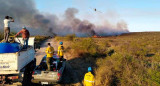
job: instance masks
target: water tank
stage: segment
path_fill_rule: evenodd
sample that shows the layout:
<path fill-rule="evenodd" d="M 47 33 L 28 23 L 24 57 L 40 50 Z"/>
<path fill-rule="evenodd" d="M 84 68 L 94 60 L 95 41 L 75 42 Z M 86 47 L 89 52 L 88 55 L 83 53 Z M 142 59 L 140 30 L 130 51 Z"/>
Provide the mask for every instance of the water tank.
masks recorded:
<path fill-rule="evenodd" d="M 14 53 L 20 50 L 20 44 L 18 43 L 0 43 L 0 53 Z"/>

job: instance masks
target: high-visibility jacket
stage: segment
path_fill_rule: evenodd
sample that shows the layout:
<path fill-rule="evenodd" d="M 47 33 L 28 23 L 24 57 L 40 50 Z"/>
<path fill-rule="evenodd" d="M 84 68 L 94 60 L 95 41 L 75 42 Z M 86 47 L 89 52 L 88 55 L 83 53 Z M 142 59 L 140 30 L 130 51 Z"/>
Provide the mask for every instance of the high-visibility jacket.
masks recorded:
<path fill-rule="evenodd" d="M 85 74 L 84 79 L 84 86 L 94 86 L 94 81 L 95 83 L 94 79 L 94 75 L 90 72 L 89 72 Z"/>
<path fill-rule="evenodd" d="M 53 57 L 54 52 L 54 48 L 52 46 L 48 46 L 45 52 L 46 52 L 48 58 L 49 57 Z"/>
<path fill-rule="evenodd" d="M 58 50 L 58 56 L 63 56 L 64 54 L 64 49 L 63 45 L 59 45 Z"/>

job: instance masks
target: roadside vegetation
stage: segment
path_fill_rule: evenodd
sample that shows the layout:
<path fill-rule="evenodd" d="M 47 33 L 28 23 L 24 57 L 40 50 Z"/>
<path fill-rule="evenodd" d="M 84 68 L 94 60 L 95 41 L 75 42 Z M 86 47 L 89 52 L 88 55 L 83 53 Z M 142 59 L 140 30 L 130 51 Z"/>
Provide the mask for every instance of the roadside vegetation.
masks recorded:
<path fill-rule="evenodd" d="M 43 42 L 49 38 L 49 36 L 35 36 L 35 44 L 36 44 L 40 46 Z"/>
<path fill-rule="evenodd" d="M 87 71 L 87 66 L 92 66 L 94 70 L 93 72 L 95 75 L 95 80 L 96 86 L 130 86 L 128 85 L 135 86 L 159 86 L 160 84 L 160 33 L 156 32 L 146 32 L 142 33 L 134 33 L 126 34 L 119 36 L 108 37 L 98 38 L 79 38 L 74 36 L 76 35 L 72 35 L 65 37 L 56 37 L 55 39 L 58 41 L 63 41 L 66 50 L 65 53 L 66 57 L 73 68 L 77 73 L 79 78 L 82 82 L 84 75 Z"/>

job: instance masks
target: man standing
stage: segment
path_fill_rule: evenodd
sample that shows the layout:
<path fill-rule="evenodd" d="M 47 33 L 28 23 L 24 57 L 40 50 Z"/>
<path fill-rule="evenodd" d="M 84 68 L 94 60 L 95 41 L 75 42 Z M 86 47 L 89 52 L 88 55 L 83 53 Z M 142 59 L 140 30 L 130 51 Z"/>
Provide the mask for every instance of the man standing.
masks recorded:
<path fill-rule="evenodd" d="M 94 75 L 91 73 L 92 69 L 91 67 L 88 67 L 88 73 L 85 74 L 84 79 L 84 86 L 94 86 L 95 82 L 94 79 Z"/>
<path fill-rule="evenodd" d="M 14 19 L 12 17 L 6 16 L 5 15 L 4 24 L 4 42 L 8 42 L 8 40 L 10 32 L 10 22 L 14 22 Z"/>
<path fill-rule="evenodd" d="M 26 27 L 23 27 L 21 31 L 18 32 L 15 36 L 15 37 L 19 35 L 20 34 L 22 34 L 23 42 L 23 48 L 26 49 L 28 48 L 28 42 L 30 34 L 28 30 L 27 31 Z"/>
<path fill-rule="evenodd" d="M 66 61 L 65 60 L 63 56 L 64 56 L 64 51 L 63 42 L 58 43 L 60 44 L 58 48 L 58 54 L 60 61 L 59 63 L 58 61 L 58 68 L 59 70 L 62 66 L 62 61 Z"/>
<path fill-rule="evenodd" d="M 58 55 L 60 59 L 60 61 L 63 61 L 64 60 L 63 55 L 64 55 L 64 51 L 63 42 L 58 43 L 60 44 L 58 48 Z"/>
<path fill-rule="evenodd" d="M 54 48 L 50 45 L 52 44 L 48 43 L 48 46 L 45 52 L 46 52 L 47 55 L 46 60 L 47 65 L 48 69 L 46 70 L 51 71 L 51 68 L 50 68 L 53 61 L 53 57 L 52 59 L 54 52 Z"/>

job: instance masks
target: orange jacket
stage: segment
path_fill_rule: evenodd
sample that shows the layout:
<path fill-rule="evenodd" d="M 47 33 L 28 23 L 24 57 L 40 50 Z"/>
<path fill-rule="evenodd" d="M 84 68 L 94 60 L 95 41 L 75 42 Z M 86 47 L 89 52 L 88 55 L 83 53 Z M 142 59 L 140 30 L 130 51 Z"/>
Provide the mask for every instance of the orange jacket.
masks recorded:
<path fill-rule="evenodd" d="M 22 34 L 22 38 L 29 38 L 30 34 L 28 30 L 26 29 L 22 29 L 22 30 L 18 32 L 15 36 L 19 36 L 17 35 Z"/>

